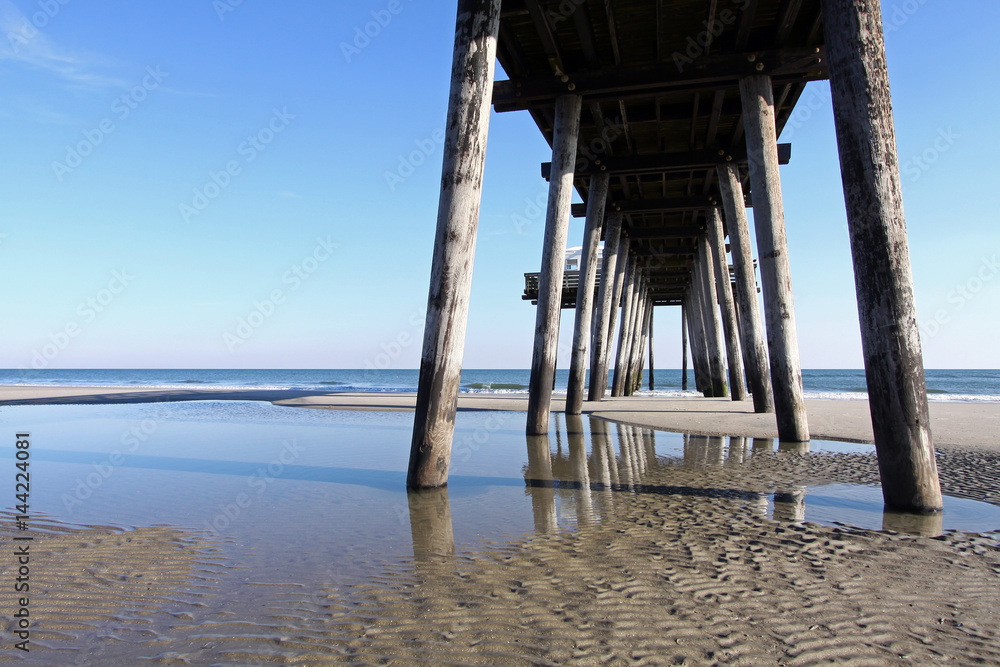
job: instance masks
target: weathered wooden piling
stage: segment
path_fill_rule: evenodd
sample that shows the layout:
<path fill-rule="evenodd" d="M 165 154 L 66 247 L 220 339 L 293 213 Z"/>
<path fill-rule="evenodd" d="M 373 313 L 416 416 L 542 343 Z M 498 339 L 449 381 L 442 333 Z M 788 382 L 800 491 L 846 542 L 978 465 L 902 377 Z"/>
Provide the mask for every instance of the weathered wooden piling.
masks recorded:
<path fill-rule="evenodd" d="M 599 401 L 603 399 L 607 383 L 607 349 L 610 343 L 609 320 L 613 327 L 613 306 L 615 286 L 618 270 L 618 254 L 620 245 L 621 213 L 612 213 L 607 219 L 601 281 L 598 294 L 591 359 L 591 376 L 588 391 L 588 401 Z"/>
<path fill-rule="evenodd" d="M 791 441 L 804 441 L 810 439 L 803 393 L 797 336 L 779 171 L 772 81 L 768 75 L 756 75 L 739 79 L 754 209 L 755 226 L 763 292 L 773 394 L 779 439 Z"/>
<path fill-rule="evenodd" d="M 774 411 L 766 338 L 757 295 L 756 280 L 743 190 L 736 164 L 728 163 L 717 168 L 720 189 L 728 228 L 736 280 L 735 300 L 741 323 L 741 340 L 747 378 L 756 413 L 768 413 Z"/>
<path fill-rule="evenodd" d="M 688 346 L 687 335 L 688 337 L 687 326 L 687 313 L 688 307 L 686 298 L 681 307 L 682 352 L 682 390 L 685 391 L 688 389 L 688 354 L 687 350 Z"/>
<path fill-rule="evenodd" d="M 558 344 L 566 245 L 578 139 L 582 98 L 578 95 L 566 94 L 556 98 L 553 137 L 553 150 L 537 307 L 535 333 L 530 379 L 526 431 L 530 436 L 548 432 L 552 388 L 554 383 Z"/>
<path fill-rule="evenodd" d="M 648 363 L 649 367 L 648 378 L 648 387 L 650 391 L 653 391 L 655 386 L 654 371 L 653 338 L 654 332 L 653 321 L 654 310 L 655 306 L 651 303 L 650 308 L 650 314 L 648 326 Z"/>
<path fill-rule="evenodd" d="M 637 376 L 641 363 L 644 342 L 643 335 L 646 312 L 648 287 L 645 276 L 640 276 L 640 283 L 636 301 L 635 314 L 633 320 L 632 332 L 628 358 L 628 370 L 626 376 L 625 395 L 630 396 L 634 393 L 637 383 Z"/>
<path fill-rule="evenodd" d="M 407 481 L 410 488 L 437 487 L 447 484 L 464 346 L 487 140 L 501 0 L 459 0 L 458 6 L 438 214 Z"/>
<path fill-rule="evenodd" d="M 880 7 L 878 0 L 823 0 L 822 7 L 828 54 L 834 112 L 852 253 L 870 406 L 884 499 L 889 507 L 909 511 L 930 512 L 942 509 L 942 499 L 931 435 L 922 356 L 909 257 Z"/>
<path fill-rule="evenodd" d="M 597 270 L 597 259 L 610 176 L 606 171 L 596 173 L 591 177 L 578 283 L 574 331 L 566 403 L 566 414 L 581 415 L 586 381 L 587 361 L 592 329 L 591 325 L 593 311 L 595 282 Z"/>
<path fill-rule="evenodd" d="M 746 400 L 747 395 L 744 379 L 744 367 L 739 342 L 739 336 L 723 231 L 721 216 L 718 209 L 713 207 L 706 211 L 708 223 L 708 249 L 710 253 L 719 297 L 728 363 L 728 374 L 731 396 L 734 401 Z"/>
<path fill-rule="evenodd" d="M 704 311 L 704 321 L 708 348 L 713 396 L 718 397 L 730 396 L 726 380 L 726 368 L 721 319 L 711 254 L 706 236 L 702 234 L 698 242 L 698 257 L 696 265 L 701 283 Z"/>
<path fill-rule="evenodd" d="M 633 312 L 635 304 L 634 294 L 638 283 L 638 270 L 636 256 L 631 256 L 629 262 L 622 297 L 621 318 L 616 359 L 612 382 L 612 397 L 618 397 L 623 395 L 628 356 L 630 349 L 631 326 L 633 321 Z"/>
<path fill-rule="evenodd" d="M 627 283 L 630 260 L 630 240 L 626 235 L 620 242 L 617 262 L 613 297 L 611 307 L 611 312 L 608 320 L 607 343 L 601 365 L 605 384 L 607 381 L 607 376 L 610 369 L 611 355 L 614 347 L 616 324 L 618 320 L 618 312 L 622 305 L 624 291 Z M 601 390 L 601 399 L 609 387 L 604 386 Z"/>
<path fill-rule="evenodd" d="M 708 349 L 705 340 L 703 309 L 703 299 L 701 293 L 701 283 L 698 272 L 695 271 L 688 292 L 687 302 L 689 307 L 688 314 L 689 337 L 693 366 L 696 391 L 700 392 L 706 397 L 713 397 L 710 367 L 708 360 Z"/>

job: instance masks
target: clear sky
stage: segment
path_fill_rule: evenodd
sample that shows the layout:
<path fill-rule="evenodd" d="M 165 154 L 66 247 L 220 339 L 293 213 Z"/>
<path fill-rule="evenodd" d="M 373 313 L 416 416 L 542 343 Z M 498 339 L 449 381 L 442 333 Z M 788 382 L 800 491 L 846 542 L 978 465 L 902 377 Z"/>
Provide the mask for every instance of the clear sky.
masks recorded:
<path fill-rule="evenodd" d="M 161 3 L 0 0 L 0 153 L 0 271 L 3 287 L 2 367 L 360 368 L 389 350 L 395 367 L 417 367 L 435 223 L 455 9 L 455 2 L 182 0 Z M 979 0 L 894 0 L 883 3 L 911 253 L 928 368 L 1000 368 L 1000 265 L 1000 221 L 994 201 L 1000 179 L 996 39 L 1000 5 Z M 862 367 L 853 280 L 828 87 L 817 82 L 804 93 L 800 110 L 781 138 L 794 144 L 792 161 L 782 172 L 802 363 L 807 368 Z M 546 144 L 526 112 L 492 118 L 465 362 L 468 368 L 527 368 L 530 362 L 535 309 L 520 299 L 524 272 L 539 270 L 544 215 L 533 206 L 546 196 L 538 165 L 549 158 Z M 662 307 L 656 315 L 656 363 L 679 368 L 679 311 Z M 383 20 L 374 37 L 354 40 L 376 18 Z M 570 245 L 580 245 L 582 221 L 571 222 Z M 563 340 L 571 338 L 572 314 L 564 312 Z"/>

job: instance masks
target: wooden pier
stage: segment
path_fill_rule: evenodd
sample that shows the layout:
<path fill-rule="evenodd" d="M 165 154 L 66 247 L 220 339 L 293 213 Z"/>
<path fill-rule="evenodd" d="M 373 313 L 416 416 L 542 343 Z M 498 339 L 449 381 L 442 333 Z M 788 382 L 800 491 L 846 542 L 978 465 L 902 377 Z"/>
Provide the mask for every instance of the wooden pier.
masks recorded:
<path fill-rule="evenodd" d="M 538 304 L 526 433 L 547 434 L 561 309 L 576 308 L 568 413 L 575 414 L 604 397 L 607 370 L 614 368 L 613 395 L 629 395 L 638 388 L 655 307 L 682 307 L 685 344 L 690 344 L 696 387 L 706 395 L 753 401 L 756 412 L 773 414 L 782 441 L 808 441 L 786 234 L 784 216 L 779 165 L 790 160 L 790 147 L 776 143 L 808 81 L 831 79 L 873 421 L 886 503 L 901 510 L 931 512 L 942 507 L 930 432 L 902 206 L 879 2 L 867 0 L 459 0 L 441 199 L 409 480 L 413 488 L 446 484 L 466 316 L 490 101 L 495 112 L 528 112 L 554 151 L 551 163 L 542 164 L 542 176 L 550 181 L 541 270 L 527 275 L 524 298 Z M 587 218 L 578 272 L 566 273 L 564 259 L 570 215 Z M 756 234 L 763 308 L 759 308 L 750 234 Z M 494 53 L 510 80 L 492 81 Z M 600 380 L 585 388 L 586 365 Z M 570 205 L 574 188 L 585 204 Z M 608 251 L 597 261 L 600 238 Z M 752 231 L 745 210 L 754 207 Z"/>

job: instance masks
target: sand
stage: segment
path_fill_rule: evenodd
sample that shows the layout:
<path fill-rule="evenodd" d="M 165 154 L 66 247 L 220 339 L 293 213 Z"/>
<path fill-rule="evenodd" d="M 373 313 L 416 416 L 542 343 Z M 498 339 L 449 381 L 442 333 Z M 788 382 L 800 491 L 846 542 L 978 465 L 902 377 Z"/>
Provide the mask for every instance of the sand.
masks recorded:
<path fill-rule="evenodd" d="M 574 478 L 573 458 L 587 443 L 569 433 L 562 444 L 569 457 L 528 463 L 526 492 L 535 510 L 535 531 L 458 550 L 450 543 L 451 515 L 446 490 L 409 504 L 415 555 L 384 564 L 362 580 L 328 579 L 289 563 L 279 572 L 248 571 L 205 536 L 161 526 L 122 529 L 41 523 L 34 549 L 39 593 L 36 649 L 28 659 L 39 664 L 248 664 L 636 665 L 1000 664 L 1000 546 L 997 534 L 950 533 L 934 538 L 895 533 L 891 518 L 883 532 L 801 522 L 799 489 L 843 481 L 864 481 L 875 469 L 872 455 L 778 451 L 746 439 L 695 438 L 683 458 L 654 457 L 652 434 L 638 427 L 620 426 L 621 452 L 609 460 L 606 422 L 597 419 L 598 436 L 590 445 L 591 466 L 577 469 L 579 486 L 556 488 L 542 484 L 551 473 L 564 481 Z M 946 491 L 975 470 L 949 452 L 940 458 Z M 552 521 L 557 507 L 576 514 L 576 524 L 568 527 Z M 619 484 L 617 492 L 594 485 L 604 478 Z M 1000 456 L 980 453 L 995 470 Z M 0 529 L 7 540 L 12 526 L 4 519 Z M 10 577 L 7 563 L 0 560 L 0 576 Z M 773 511 L 768 510 L 767 494 L 776 494 Z M 538 451 L 551 451 L 543 435 Z"/>
<path fill-rule="evenodd" d="M 258 400 L 291 407 L 385 410 L 412 410 L 415 403 L 414 393 L 344 393 L 289 390 L 229 390 L 195 389 L 140 390 L 119 388 L 11 387 L 0 387 L 0 405 L 77 403 L 88 404 L 199 400 Z M 682 433 L 770 438 L 778 437 L 773 415 L 754 415 L 751 401 L 736 402 L 726 399 L 640 397 L 610 398 L 598 403 L 584 402 L 584 413 L 615 421 Z M 936 447 L 976 448 L 1000 451 L 1000 403 L 931 402 L 930 407 L 932 432 Z M 873 443 L 868 401 L 806 400 L 812 439 Z M 461 394 L 458 409 L 526 411 L 527 394 L 492 395 Z M 564 400 L 554 397 L 553 411 L 564 410 Z"/>
<path fill-rule="evenodd" d="M 363 578 L 327 578 L 313 570 L 248 571 L 231 548 L 206 534 L 161 525 L 128 529 L 40 522 L 32 548 L 38 594 L 36 648 L 26 661 L 38 664 L 176 664 L 721 665 L 917 664 L 1000 665 L 1000 533 L 940 532 L 939 520 L 886 514 L 882 531 L 803 522 L 803 491 L 839 483 L 874 484 L 879 477 L 873 452 L 823 454 L 773 449 L 771 420 L 722 400 L 629 398 L 591 404 L 593 441 L 586 444 L 572 418 L 557 456 L 546 436 L 530 441 L 524 492 L 532 504 L 536 530 L 455 549 L 447 490 L 410 499 L 414 557 L 370 565 Z M 998 405 L 934 403 L 932 409 L 944 493 L 1000 504 L 1000 450 L 994 437 Z M 413 396 L 262 391 L 57 389 L 0 388 L 0 404 L 106 403 L 189 400 L 263 400 L 281 405 L 366 410 L 412 410 Z M 865 402 L 810 401 L 814 437 L 864 441 L 868 422 Z M 727 434 L 735 438 L 692 436 L 682 458 L 657 457 L 651 430 L 628 424 L 613 426 L 606 417 L 673 430 Z M 524 397 L 462 396 L 459 406 L 467 410 L 524 410 Z M 11 580 L 11 559 L 0 559 L 0 577 Z M 1 518 L 4 541 L 14 532 L 9 517 Z M 558 514 L 576 516 L 573 526 L 554 520 Z M 12 609 L 11 592 L 3 592 L 0 604 Z M 5 645 L 0 660 L 20 659 Z M 620 448 L 611 447 L 610 429 L 617 429 Z"/>

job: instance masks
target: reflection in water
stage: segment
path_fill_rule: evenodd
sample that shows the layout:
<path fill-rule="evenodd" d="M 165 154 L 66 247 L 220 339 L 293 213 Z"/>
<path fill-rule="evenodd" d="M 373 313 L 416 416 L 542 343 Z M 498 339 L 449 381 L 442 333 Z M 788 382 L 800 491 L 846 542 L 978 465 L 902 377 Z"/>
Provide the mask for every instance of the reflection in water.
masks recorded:
<path fill-rule="evenodd" d="M 412 490 L 407 491 L 414 557 L 417 562 L 426 562 L 449 557 L 455 553 L 455 545 L 450 505 L 447 487 Z"/>
<path fill-rule="evenodd" d="M 524 470 L 526 492 L 531 498 L 536 532 L 545 534 L 557 530 L 560 524 L 582 526 L 612 518 L 614 506 L 625 498 L 623 492 L 740 500 L 744 511 L 762 518 L 797 524 L 807 519 L 808 465 L 809 442 L 778 442 L 765 438 L 682 435 L 683 450 L 673 457 L 656 454 L 655 431 L 621 423 L 613 424 L 591 416 L 586 424 L 580 416 L 565 416 L 565 432 L 557 418 L 554 452 L 548 435 L 527 437 L 528 464 Z M 919 535 L 940 534 L 941 517 L 885 514 L 884 528 Z M 783 460 L 801 472 L 791 478 L 786 475 L 768 476 L 767 469 Z"/>
<path fill-rule="evenodd" d="M 555 490 L 552 484 L 553 478 L 553 465 L 548 434 L 526 436 L 527 444 L 528 465 L 525 471 L 526 491 L 531 497 L 534 522 L 536 532 L 543 534 L 554 531 L 559 523 L 555 505 Z"/>
<path fill-rule="evenodd" d="M 883 530 L 927 537 L 937 537 L 943 533 L 943 512 L 937 512 L 929 514 L 920 514 L 902 513 L 886 510 L 883 515 Z"/>

